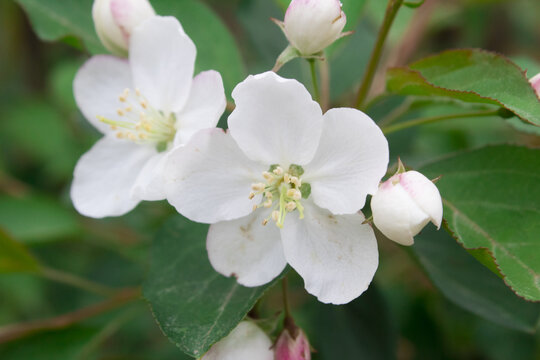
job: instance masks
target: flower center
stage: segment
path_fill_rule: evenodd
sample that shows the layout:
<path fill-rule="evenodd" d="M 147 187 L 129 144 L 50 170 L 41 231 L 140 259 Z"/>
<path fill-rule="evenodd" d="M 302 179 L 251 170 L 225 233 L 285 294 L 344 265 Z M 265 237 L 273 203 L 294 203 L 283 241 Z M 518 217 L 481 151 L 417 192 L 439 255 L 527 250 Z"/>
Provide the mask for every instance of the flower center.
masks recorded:
<path fill-rule="evenodd" d="M 266 182 L 256 183 L 251 185 L 252 192 L 248 195 L 251 200 L 257 195 L 262 194 L 263 196 L 260 204 L 254 206 L 254 211 L 259 208 L 264 208 L 271 209 L 271 215 L 262 222 L 265 226 L 271 218 L 278 227 L 282 228 L 287 214 L 291 212 L 298 211 L 300 220 L 304 217 L 303 212 L 304 208 L 301 203 L 302 198 L 307 199 L 311 192 L 311 186 L 307 183 L 302 183 L 301 176 L 304 172 L 301 166 L 292 164 L 286 173 L 280 165 L 272 165 L 269 170 L 261 173 Z"/>
<path fill-rule="evenodd" d="M 134 92 L 126 88 L 119 96 L 118 100 L 121 106 L 117 109 L 117 114 L 121 120 L 114 120 L 108 119 L 102 116 L 98 116 L 99 120 L 109 125 L 119 139 L 127 139 L 139 144 L 150 144 L 155 146 L 160 151 L 166 150 L 167 146 L 174 138 L 176 131 L 175 125 L 176 117 L 173 113 L 166 114 L 150 106 L 147 100 L 137 88 Z"/>

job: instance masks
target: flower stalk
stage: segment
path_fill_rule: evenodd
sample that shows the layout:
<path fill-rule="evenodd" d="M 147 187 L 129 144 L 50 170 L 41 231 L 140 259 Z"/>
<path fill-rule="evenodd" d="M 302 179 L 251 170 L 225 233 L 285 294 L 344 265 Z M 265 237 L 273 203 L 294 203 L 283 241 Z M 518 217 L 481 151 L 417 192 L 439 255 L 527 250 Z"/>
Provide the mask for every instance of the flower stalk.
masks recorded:
<path fill-rule="evenodd" d="M 357 109 L 363 110 L 365 102 L 373 81 L 381 57 L 384 44 L 398 11 L 403 3 L 403 0 L 389 0 L 386 10 L 385 16 L 375 44 L 375 46 L 370 58 L 369 62 L 358 92 L 355 105 Z"/>
<path fill-rule="evenodd" d="M 315 59 L 308 59 L 309 64 L 310 66 L 310 70 L 312 81 L 315 101 L 320 102 L 321 99 L 316 70 L 316 66 Z"/>

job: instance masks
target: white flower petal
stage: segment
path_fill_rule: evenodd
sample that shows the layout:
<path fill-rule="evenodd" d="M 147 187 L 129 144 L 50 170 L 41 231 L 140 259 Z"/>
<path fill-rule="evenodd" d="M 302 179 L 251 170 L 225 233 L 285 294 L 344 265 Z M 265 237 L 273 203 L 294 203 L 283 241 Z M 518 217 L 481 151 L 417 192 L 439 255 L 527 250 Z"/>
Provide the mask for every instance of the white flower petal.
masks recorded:
<path fill-rule="evenodd" d="M 374 275 L 378 265 L 378 254 L 376 238 L 372 229 L 368 224 L 362 224 L 364 216 L 360 214 L 334 216 L 328 211 L 306 201 L 304 213 L 305 219 L 299 219 L 294 212 L 287 216 L 284 226 L 281 232 L 285 256 L 288 262 L 304 279 L 306 290 L 317 297 L 320 302 L 338 304 L 345 304 L 360 296 L 368 287 Z"/>
<path fill-rule="evenodd" d="M 322 114 L 319 105 L 313 101 L 310 94 L 302 84 L 295 80 L 282 78 L 273 72 L 268 72 L 254 76 L 250 76 L 235 88 L 232 95 L 236 103 L 236 108 L 227 120 L 231 134 L 245 154 L 251 159 L 260 161 L 270 165 L 277 164 L 286 167 L 291 164 L 303 165 L 310 161 L 315 153 L 322 130 Z"/>
<path fill-rule="evenodd" d="M 210 261 L 215 270 L 228 277 L 233 275 L 241 285 L 252 287 L 268 283 L 280 274 L 286 266 L 286 262 L 283 251 L 279 229 L 273 223 L 263 226 L 262 221 L 271 214 L 266 209 L 260 209 L 245 217 L 231 221 L 221 222 L 211 225 L 207 239 L 207 248 Z"/>
<path fill-rule="evenodd" d="M 243 321 L 226 337 L 214 345 L 200 360 L 274 360 L 274 354 L 272 350 L 272 343 L 268 336 L 258 327 L 253 323 L 249 321 Z"/>
<path fill-rule="evenodd" d="M 318 206 L 328 209 L 335 214 L 354 214 L 364 206 L 367 194 L 373 194 L 377 191 L 380 180 L 385 175 L 389 159 L 388 143 L 379 127 L 366 115 L 358 110 L 347 108 L 329 110 L 324 116 L 323 132 L 318 149 L 312 161 L 304 167 L 303 181 L 311 184 L 311 195 Z"/>
<path fill-rule="evenodd" d="M 195 134 L 187 145 L 175 149 L 171 152 L 165 171 L 167 199 L 181 214 L 194 221 L 205 223 L 212 223 L 240 218 L 249 214 L 254 204 L 258 204 L 260 196 L 255 197 L 252 201 L 248 199 L 252 183 L 261 181 L 263 171 L 268 169 L 264 166 L 247 159 L 229 134 L 220 129 L 214 128 L 199 131 Z"/>
<path fill-rule="evenodd" d="M 88 121 L 104 134 L 111 133 L 110 126 L 97 119 L 99 115 L 111 120 L 118 120 L 117 110 L 121 105 L 119 97 L 126 88 L 132 87 L 132 82 L 130 68 L 126 60 L 107 55 L 98 55 L 91 58 L 80 68 L 75 77 L 73 87 L 75 100 L 80 110 Z"/>
<path fill-rule="evenodd" d="M 132 190 L 132 195 L 136 198 L 143 200 L 152 201 L 163 200 L 166 198 L 165 193 L 165 183 L 163 173 L 164 175 L 165 166 L 169 152 L 162 152 L 156 154 L 146 162 L 145 166 L 141 170 L 136 180 Z"/>
<path fill-rule="evenodd" d="M 198 130 L 215 127 L 224 111 L 226 106 L 226 99 L 221 75 L 215 71 L 211 70 L 202 72 L 194 78 L 188 100 L 182 110 L 176 114 L 177 120 L 176 124 L 177 132 L 175 139 L 175 145 L 186 144 L 193 135 Z"/>
<path fill-rule="evenodd" d="M 130 41 L 130 62 L 135 87 L 139 89 L 153 107 L 166 113 L 179 111 L 187 100 L 191 86 L 196 54 L 196 49 L 191 39 L 186 35 L 179 22 L 173 17 L 161 17 L 157 16 L 151 18 L 135 28 Z"/>
<path fill-rule="evenodd" d="M 381 185 L 381 189 L 372 197 L 371 206 L 375 226 L 388 238 L 407 247 L 414 243 L 414 237 L 430 220 L 429 216 L 420 209 L 400 183 L 392 186 L 391 179 Z"/>
<path fill-rule="evenodd" d="M 139 200 L 131 196 L 132 187 L 139 173 L 149 159 L 155 154 L 155 150 L 149 147 L 141 146 L 126 140 L 118 140 L 114 138 L 105 137 L 100 140 L 85 154 L 79 160 L 75 168 L 73 181 L 71 189 L 71 198 L 76 209 L 83 215 L 96 218 L 100 218 L 108 216 L 117 216 L 127 213 L 138 204 Z"/>

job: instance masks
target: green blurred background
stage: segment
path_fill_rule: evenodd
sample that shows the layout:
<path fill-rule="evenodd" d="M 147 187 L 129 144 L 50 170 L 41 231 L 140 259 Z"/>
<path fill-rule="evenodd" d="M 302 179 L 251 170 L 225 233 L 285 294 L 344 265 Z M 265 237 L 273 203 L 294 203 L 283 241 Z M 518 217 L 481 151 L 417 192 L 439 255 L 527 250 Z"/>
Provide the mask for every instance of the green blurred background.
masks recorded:
<path fill-rule="evenodd" d="M 95 220 L 78 215 L 69 201 L 69 188 L 75 162 L 100 136 L 77 111 L 72 92 L 72 80 L 78 68 L 88 57 L 76 39 L 68 38 L 56 43 L 45 43 L 38 39 L 21 7 L 12 0 L 1 0 L 0 10 L 0 228 L 18 241 L 26 245 L 42 264 L 116 288 L 140 285 L 145 277 L 153 234 L 174 211 L 165 202 L 143 203 L 128 215 L 115 219 Z M 481 318 L 449 301 L 424 273 L 416 255 L 388 241 L 380 241 L 381 262 L 374 284 L 366 294 L 348 306 L 336 307 L 322 305 L 306 294 L 299 278 L 291 278 L 293 312 L 317 349 L 314 359 L 491 359 L 495 360 L 540 359 L 540 338 L 530 329 L 520 331 Z M 428 54 L 450 48 L 479 47 L 507 55 L 526 70 L 530 78 L 540 70 L 540 0 L 428 0 L 419 10 L 403 8 L 391 33 L 383 62 L 384 66 L 405 64 Z M 69 327 L 40 333 L 0 345 L 0 359 L 187 359 L 158 329 L 146 304 L 141 300 Z M 449 153 L 493 143 L 516 143 L 540 146 L 539 136 L 519 133 L 505 121 L 493 118 L 458 120 L 416 128 L 389 136 L 392 160 L 399 155 L 408 166 L 416 167 Z M 270 17 L 282 18 L 288 0 L 206 0 L 206 5 L 214 10 L 231 31 L 242 54 L 245 75 L 269 70 L 287 44 L 279 29 L 270 21 Z M 103 300 L 98 296 L 33 275 L 23 274 L 0 274 L 0 326 L 57 316 Z M 348 29 L 356 31 L 348 40 L 339 42 L 328 51 L 332 105 L 348 105 L 363 73 L 386 5 L 382 0 L 359 0 L 347 3 Z M 370 107 L 370 114 L 377 122 L 398 109 L 405 99 L 390 96 Z M 418 103 L 405 119 L 456 112 L 456 104 L 441 103 L 428 108 Z M 280 74 L 299 79 L 310 89 L 308 66 L 299 59 L 285 66 Z M 279 309 L 279 289 L 274 289 L 260 305 L 263 313 L 271 314 Z M 449 241 L 448 234 L 426 230 L 422 236 Z M 384 90 L 384 75 L 375 79 L 375 90 Z"/>

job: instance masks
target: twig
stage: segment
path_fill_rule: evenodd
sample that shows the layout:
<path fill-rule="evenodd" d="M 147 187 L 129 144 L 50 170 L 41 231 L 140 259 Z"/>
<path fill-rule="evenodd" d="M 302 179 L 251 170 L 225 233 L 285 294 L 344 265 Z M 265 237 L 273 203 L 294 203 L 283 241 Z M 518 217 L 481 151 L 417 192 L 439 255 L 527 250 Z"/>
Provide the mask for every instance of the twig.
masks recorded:
<path fill-rule="evenodd" d="M 404 0 L 389 0 L 386 10 L 385 16 L 380 30 L 364 76 L 356 98 L 355 107 L 363 111 L 365 101 L 370 89 L 377 69 L 380 61 L 385 41 L 395 18 Z"/>
<path fill-rule="evenodd" d="M 72 286 L 79 288 L 83 290 L 107 297 L 112 296 L 116 294 L 116 292 L 113 288 L 79 277 L 75 275 L 58 270 L 43 266 L 40 268 L 41 272 L 39 274 L 45 278 L 54 281 Z"/>
<path fill-rule="evenodd" d="M 382 130 L 385 135 L 405 129 L 410 128 L 415 126 L 438 122 L 447 120 L 465 118 L 473 117 L 477 117 L 498 116 L 498 110 L 496 111 L 487 111 L 458 114 L 447 115 L 432 117 L 416 119 L 400 123 L 386 127 L 383 127 Z"/>
<path fill-rule="evenodd" d="M 47 330 L 57 330 L 69 327 L 74 324 L 103 313 L 110 311 L 134 300 L 140 297 L 140 289 L 136 288 L 130 288 L 119 291 L 111 298 L 97 304 L 86 307 L 70 313 L 51 318 L 24 323 L 9 325 L 0 328 L 0 344 L 16 340 L 34 333 Z"/>

